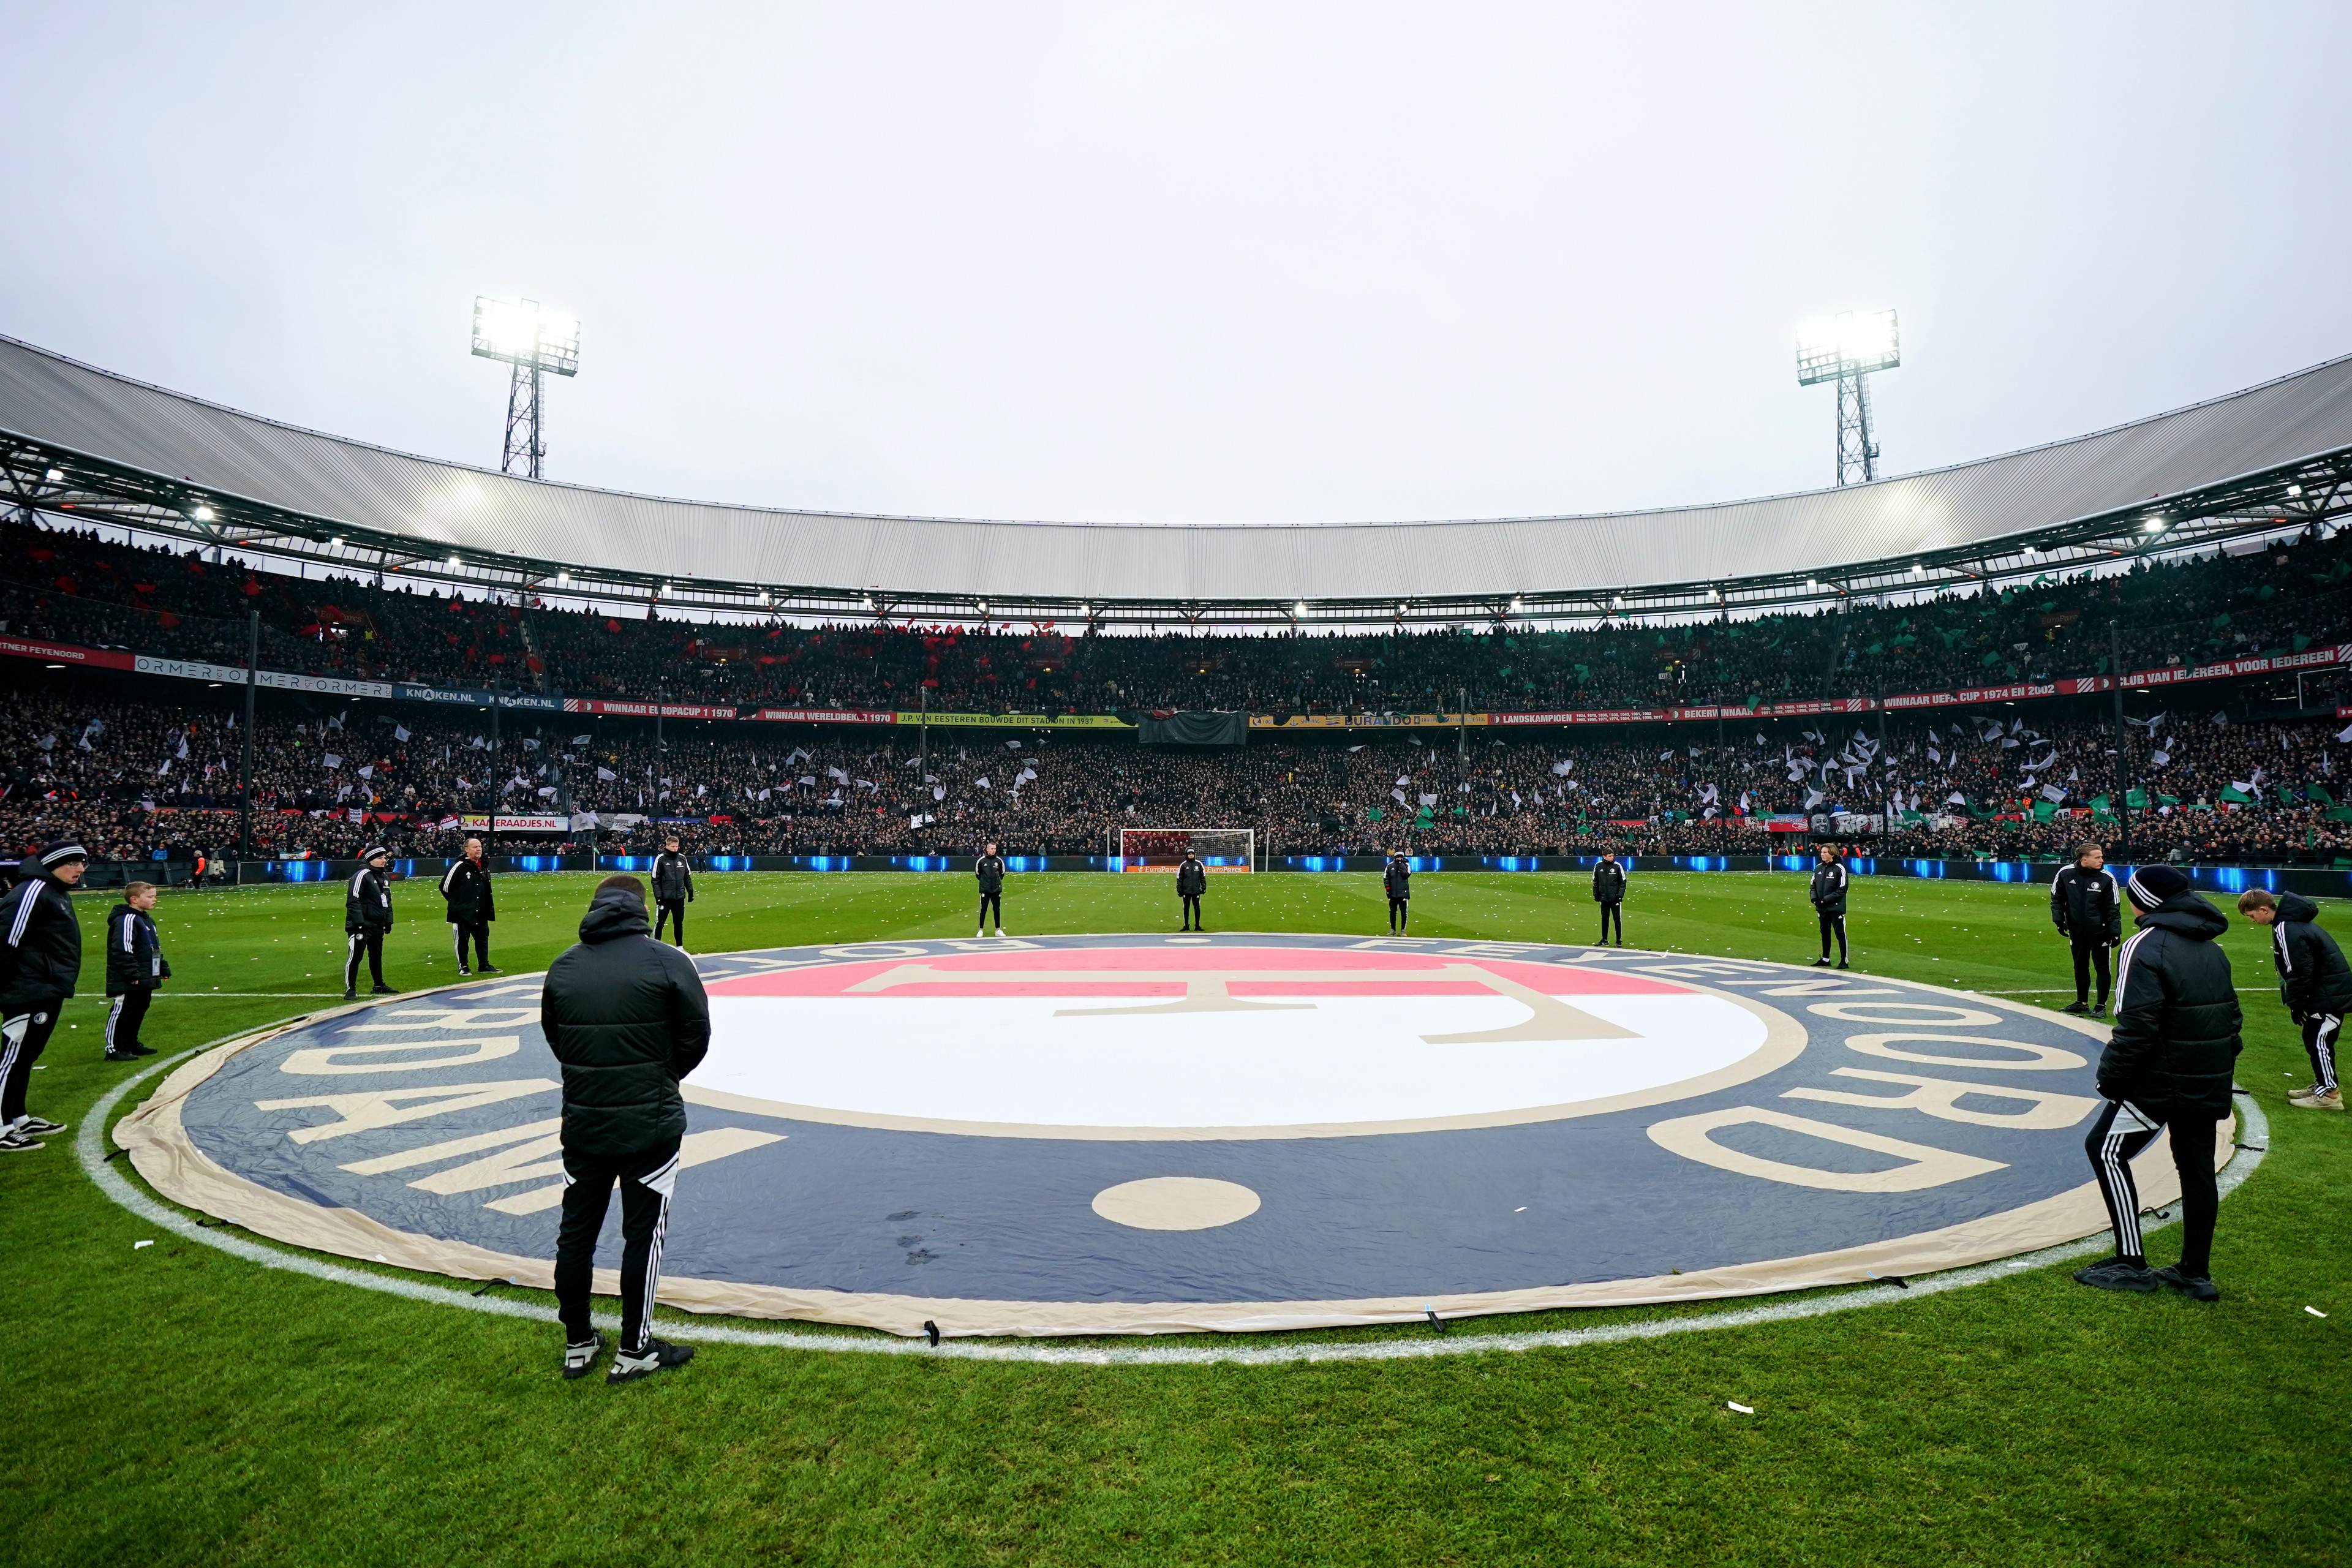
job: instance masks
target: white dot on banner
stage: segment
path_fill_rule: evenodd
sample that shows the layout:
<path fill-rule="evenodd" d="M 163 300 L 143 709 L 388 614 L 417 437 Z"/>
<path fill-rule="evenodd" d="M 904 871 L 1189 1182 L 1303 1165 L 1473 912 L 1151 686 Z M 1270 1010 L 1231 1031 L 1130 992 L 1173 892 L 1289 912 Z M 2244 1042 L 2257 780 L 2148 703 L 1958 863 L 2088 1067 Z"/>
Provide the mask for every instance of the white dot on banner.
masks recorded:
<path fill-rule="evenodd" d="M 1107 1188 L 1095 1196 L 1091 1207 L 1102 1218 L 1133 1228 L 1159 1230 L 1200 1230 L 1233 1224 L 1255 1213 L 1262 1204 L 1258 1194 L 1244 1185 L 1219 1180 L 1192 1177 L 1157 1177 L 1129 1182 Z"/>

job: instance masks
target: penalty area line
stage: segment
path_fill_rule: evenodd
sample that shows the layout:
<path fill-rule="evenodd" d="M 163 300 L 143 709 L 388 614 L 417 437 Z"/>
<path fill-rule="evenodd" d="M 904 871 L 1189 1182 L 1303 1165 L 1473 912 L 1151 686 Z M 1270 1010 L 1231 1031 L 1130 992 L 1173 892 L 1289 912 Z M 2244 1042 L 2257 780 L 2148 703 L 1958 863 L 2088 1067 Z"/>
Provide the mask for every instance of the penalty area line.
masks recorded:
<path fill-rule="evenodd" d="M 924 1339 L 871 1338 L 787 1329 L 763 1330 L 663 1318 L 657 1325 L 664 1337 L 685 1342 L 758 1346 L 833 1353 L 912 1355 L 977 1362 L 1093 1365 L 1264 1365 L 1361 1361 L 1408 1361 L 1484 1352 L 1577 1348 L 1800 1320 L 1866 1308 L 1888 1307 L 2109 1250 L 2110 1237 L 2105 1233 L 2019 1256 L 1906 1280 L 1907 1289 L 1890 1293 L 1857 1287 L 1829 1296 L 1738 1307 L 1659 1320 L 1565 1329 L 1343 1343 L 1081 1347 L 1014 1341 L 926 1342 Z M 253 1031 L 240 1032 L 156 1061 L 118 1083 L 87 1112 L 76 1137 L 76 1157 L 89 1179 L 118 1206 L 178 1237 L 268 1268 L 432 1305 L 555 1324 L 554 1308 L 368 1272 L 205 1228 L 143 1194 L 104 1160 L 105 1131 L 113 1111 L 132 1089 L 170 1067 Z M 2227 1196 L 2261 1164 L 2270 1141 L 2266 1119 L 2251 1095 L 2232 1098 L 2242 1128 L 2237 1151 L 2217 1176 L 2220 1195 Z M 2179 1220 L 2143 1218 L 2143 1232 L 2165 1229 Z M 618 1331 L 618 1314 L 597 1313 L 596 1327 Z"/>

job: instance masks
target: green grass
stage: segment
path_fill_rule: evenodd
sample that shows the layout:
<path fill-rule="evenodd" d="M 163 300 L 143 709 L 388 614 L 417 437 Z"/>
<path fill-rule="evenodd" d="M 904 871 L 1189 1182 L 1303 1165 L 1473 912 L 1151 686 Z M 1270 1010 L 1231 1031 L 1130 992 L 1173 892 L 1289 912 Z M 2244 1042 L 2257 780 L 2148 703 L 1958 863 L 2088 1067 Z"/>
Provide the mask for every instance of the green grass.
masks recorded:
<path fill-rule="evenodd" d="M 2053 1268 L 1874 1310 L 1600 1347 L 1283 1367 L 995 1364 L 708 1344 L 684 1373 L 624 1390 L 558 1380 L 552 1325 L 456 1312 L 252 1266 L 142 1226 L 82 1176 L 65 1141 L 0 1164 L 8 1370 L 0 1401 L 0 1535 L 11 1563 L 2335 1563 L 2350 1558 L 2334 1494 L 2347 1436 L 2352 1121 L 2288 1109 L 2305 1064 L 2273 996 L 2248 991 L 2248 1051 L 2239 1068 L 2273 1127 L 2268 1163 L 2224 1205 L 2216 1258 L 2221 1305 L 2086 1292 Z M 339 887 L 172 895 L 158 912 L 179 979 L 150 1014 L 149 1042 L 172 1051 L 302 1010 L 341 986 Z M 2057 1003 L 2067 968 L 2038 888 L 1856 879 L 1852 922 L 1857 969 Z M 745 874 L 703 878 L 691 933 L 700 950 L 970 932 L 969 877 Z M 1814 941 L 1800 876 L 1641 875 L 1626 912 L 1637 945 L 1803 962 Z M 1581 878 L 1498 874 L 1417 877 L 1415 935 L 1583 941 L 1596 922 Z M 1306 875 L 1216 879 L 1208 906 L 1214 929 L 1381 931 L 1386 917 L 1375 878 Z M 1174 898 L 1164 878 L 1019 877 L 1005 900 L 1015 934 L 1174 929 Z M 588 878 L 501 878 L 494 956 L 510 971 L 539 969 L 570 941 Z M 37 1110 L 72 1121 L 128 1070 L 99 1059 L 100 998 L 73 1001 L 33 1087 Z M 455 978 L 431 889 L 411 888 L 388 956 L 395 984 Z M 2242 987 L 2268 983 L 2264 933 L 2235 923 L 2227 940 Z M 1560 1312 L 1496 1321 L 1518 1329 L 1608 1321 Z M 79 900 L 94 939 L 110 897 Z"/>

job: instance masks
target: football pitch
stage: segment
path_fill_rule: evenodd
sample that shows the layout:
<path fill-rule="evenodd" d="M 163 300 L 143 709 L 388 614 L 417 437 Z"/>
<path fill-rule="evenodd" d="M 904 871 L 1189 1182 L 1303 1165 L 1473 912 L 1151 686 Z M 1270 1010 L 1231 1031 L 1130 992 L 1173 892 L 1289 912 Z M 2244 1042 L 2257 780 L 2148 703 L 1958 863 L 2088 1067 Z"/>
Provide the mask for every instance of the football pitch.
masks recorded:
<path fill-rule="evenodd" d="M 560 1381 L 553 1324 L 464 1312 L 268 1268 L 161 1231 L 107 1198 L 76 1162 L 73 1136 L 97 1100 L 136 1068 L 100 1060 L 102 921 L 112 894 L 76 900 L 89 941 L 84 981 L 33 1080 L 32 1109 L 75 1129 L 0 1165 L 9 1348 L 1 1533 L 9 1561 L 28 1563 L 2340 1563 L 2347 1553 L 2336 1491 L 2347 1444 L 2352 1120 L 2287 1107 L 2308 1066 L 2273 992 L 2265 931 L 2235 918 L 2226 939 L 2248 1020 L 2238 1075 L 2270 1122 L 2267 1159 L 2222 1205 L 2214 1261 L 2220 1304 L 2084 1290 L 2058 1265 L 1922 1296 L 1869 1285 L 1866 1309 L 1612 1343 L 1391 1361 L 1081 1366 L 704 1343 L 691 1366 L 635 1386 Z M 342 889 L 333 884 L 169 895 L 156 912 L 176 977 L 150 1012 L 146 1040 L 168 1056 L 339 998 Z M 2073 994 L 2041 886 L 1855 879 L 1850 917 L 1855 970 L 2056 1005 Z M 742 873 L 700 877 L 688 931 L 697 952 L 972 934 L 970 876 Z M 1636 874 L 1624 912 L 1633 946 L 1721 957 L 1808 963 L 1817 944 L 1801 875 Z M 1581 942 L 1598 925 L 1584 878 L 1536 874 L 1416 876 L 1413 935 Z M 1385 902 L 1373 875 L 1213 878 L 1206 913 L 1212 931 L 1384 932 Z M 1172 879 L 1053 873 L 1010 879 L 1004 916 L 1013 936 L 1176 930 Z M 492 955 L 509 974 L 537 972 L 571 942 L 593 876 L 501 877 Z M 403 883 L 385 971 L 405 989 L 457 979 L 432 888 Z M 1544 1313 L 1455 1323 L 1454 1336 L 1706 1314 L 1708 1306 Z M 1324 1344 L 1429 1336 L 1427 1328 L 1391 1327 L 1252 1339 Z M 2170 1229 L 2151 1237 L 2154 1262 L 2178 1252 Z M 2352 905 L 2325 916 L 2352 940 Z"/>

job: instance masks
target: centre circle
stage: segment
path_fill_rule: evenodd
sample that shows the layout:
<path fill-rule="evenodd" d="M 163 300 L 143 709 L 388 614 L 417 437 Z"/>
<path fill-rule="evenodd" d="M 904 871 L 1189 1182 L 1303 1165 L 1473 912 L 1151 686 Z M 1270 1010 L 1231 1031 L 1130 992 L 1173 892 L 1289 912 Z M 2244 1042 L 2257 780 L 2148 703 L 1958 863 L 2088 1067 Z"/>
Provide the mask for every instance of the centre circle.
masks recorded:
<path fill-rule="evenodd" d="M 1758 1075 L 1800 1047 L 1802 1033 L 1771 1008 L 1678 981 L 1580 964 L 1346 949 L 1062 947 L 1025 952 L 877 956 L 711 982 L 711 1052 L 687 1091 L 708 1104 L 834 1122 L 1004 1136 L 1298 1136 L 1490 1125 L 1671 1100 Z"/>
<path fill-rule="evenodd" d="M 1117 1184 L 1097 1194 L 1091 1204 L 1094 1212 L 1106 1220 L 1132 1228 L 1168 1231 L 1201 1230 L 1234 1224 L 1257 1212 L 1261 1204 L 1259 1194 L 1247 1186 L 1227 1181 L 1192 1177 L 1154 1177 Z"/>

